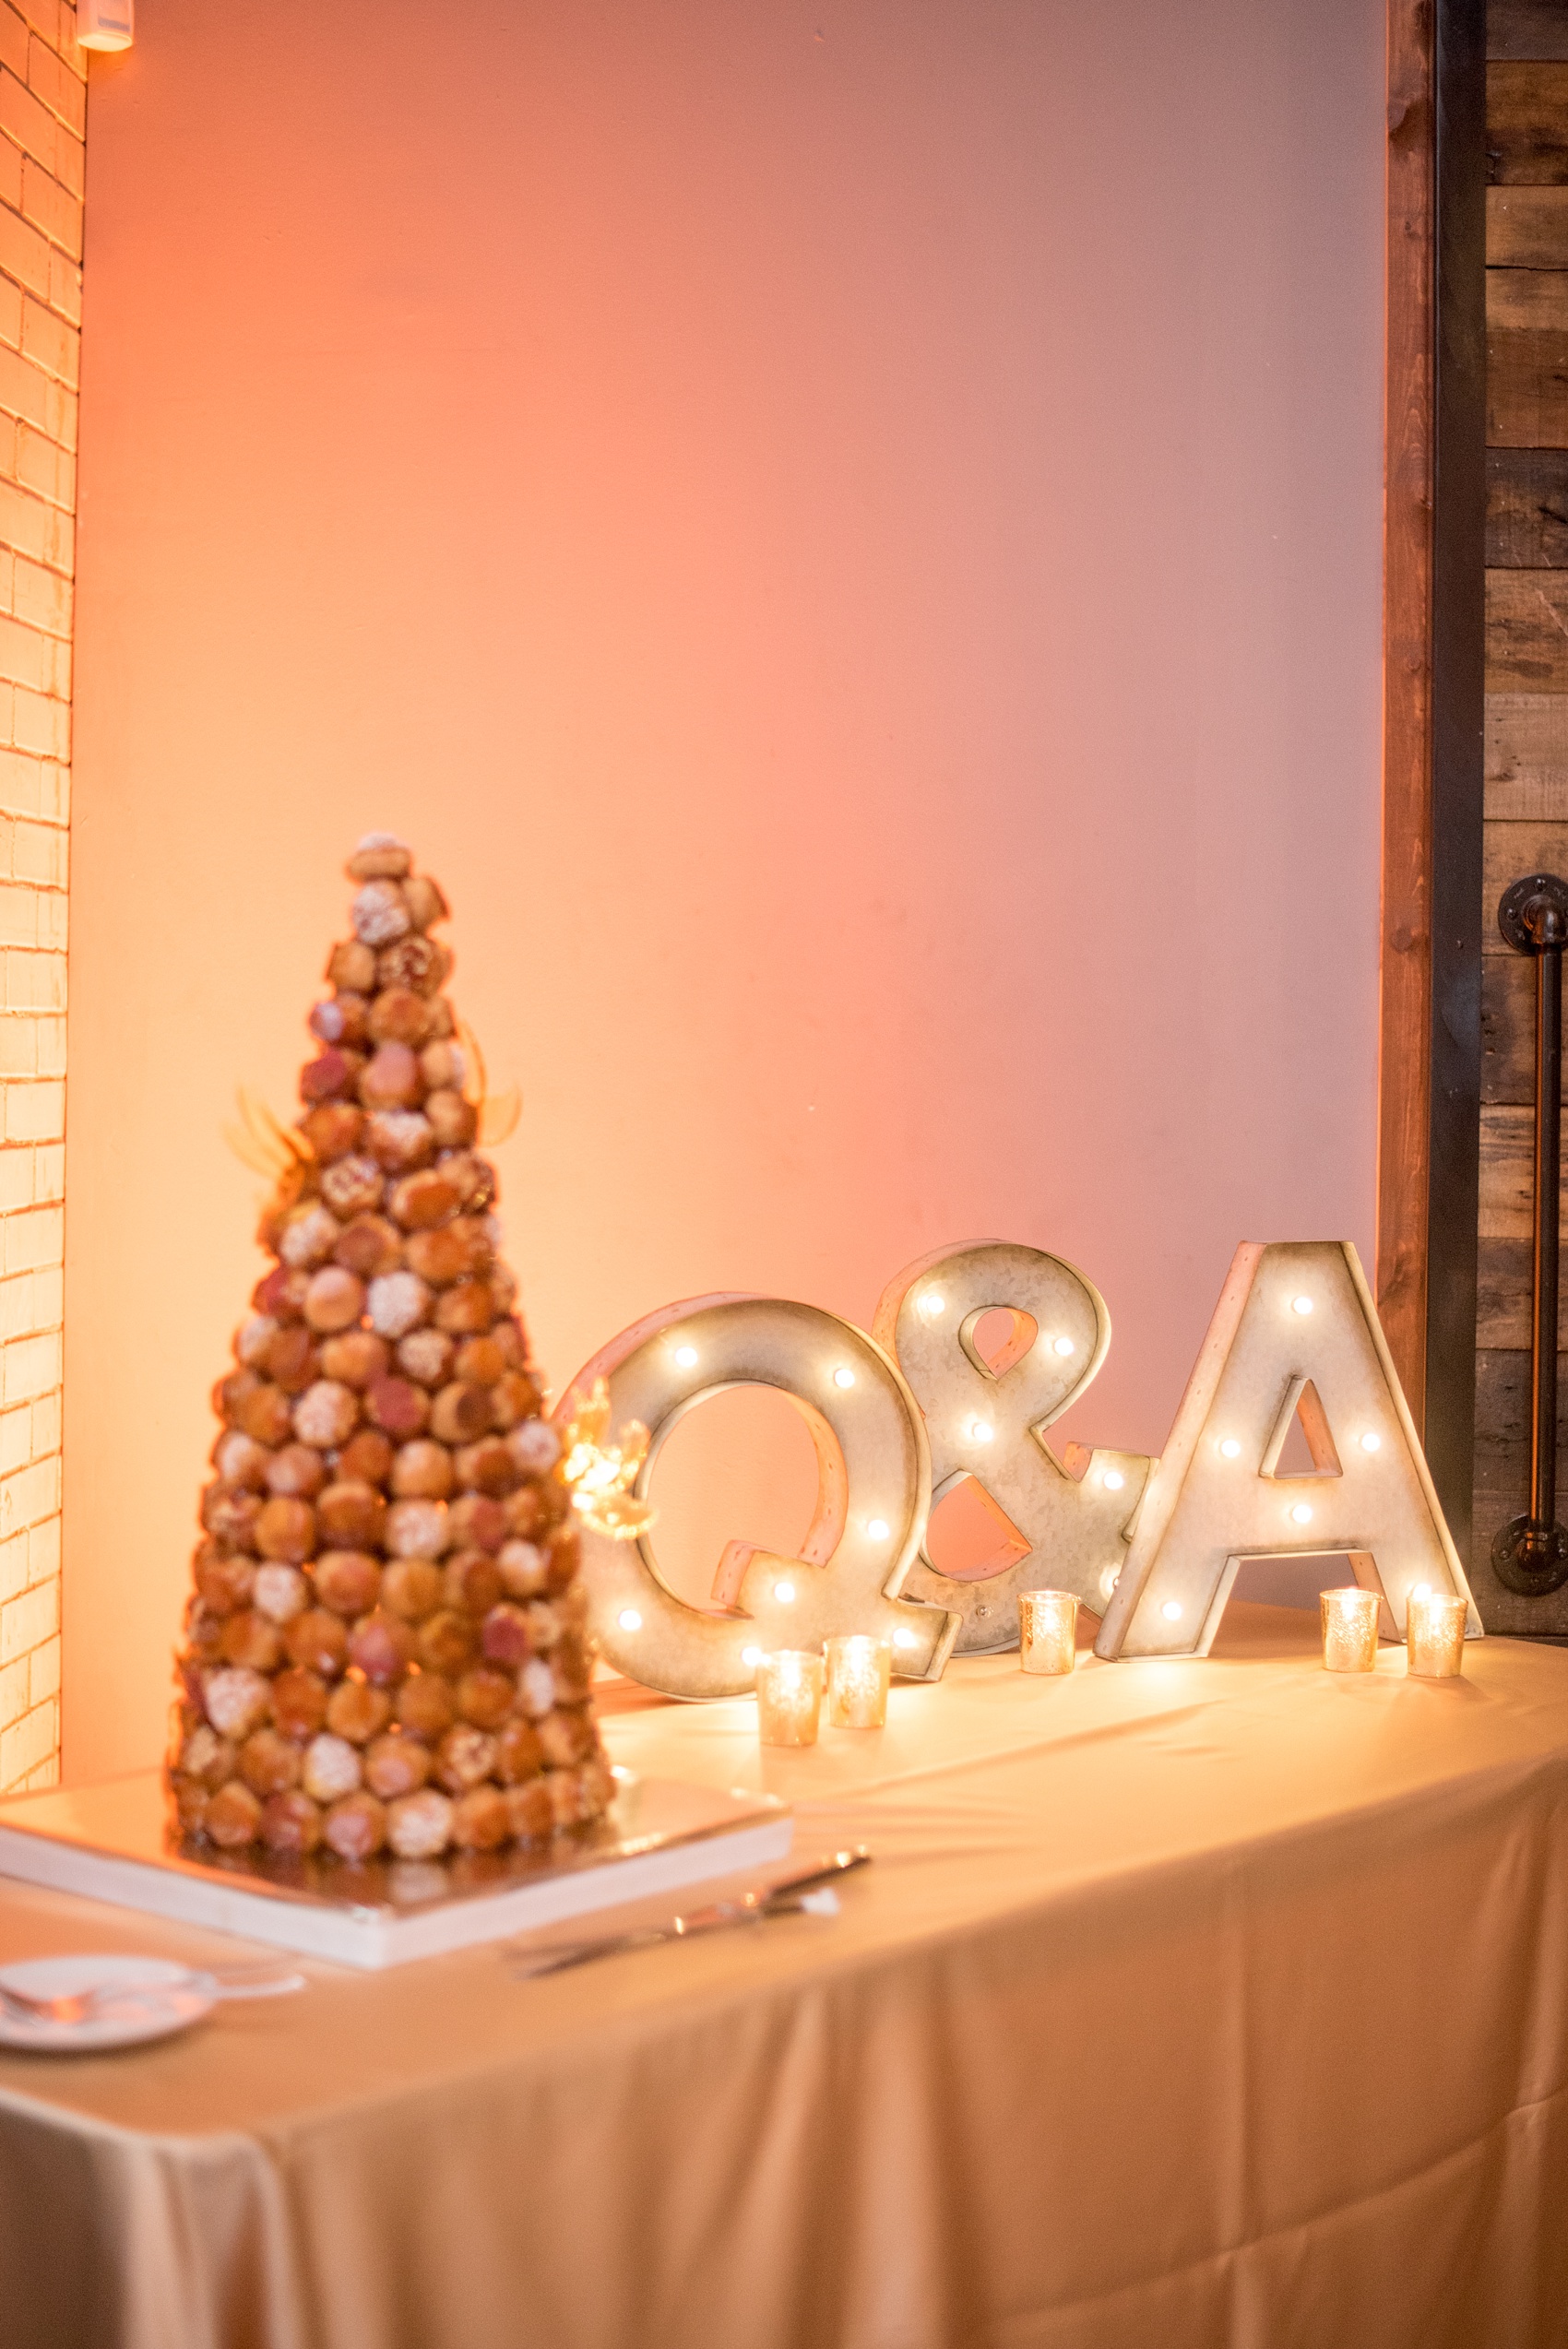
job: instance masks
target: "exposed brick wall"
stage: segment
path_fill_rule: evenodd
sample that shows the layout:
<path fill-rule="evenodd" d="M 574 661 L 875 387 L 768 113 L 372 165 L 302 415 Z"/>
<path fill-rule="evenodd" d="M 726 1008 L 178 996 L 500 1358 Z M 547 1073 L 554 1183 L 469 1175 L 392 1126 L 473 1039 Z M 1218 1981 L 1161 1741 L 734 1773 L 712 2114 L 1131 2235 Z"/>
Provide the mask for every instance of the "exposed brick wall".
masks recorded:
<path fill-rule="evenodd" d="M 59 1617 L 65 1038 L 72 612 L 86 102 L 85 58 L 75 43 L 75 11 L 53 0 L 0 0 L 0 1792 L 54 1783 L 59 1755 Z"/>

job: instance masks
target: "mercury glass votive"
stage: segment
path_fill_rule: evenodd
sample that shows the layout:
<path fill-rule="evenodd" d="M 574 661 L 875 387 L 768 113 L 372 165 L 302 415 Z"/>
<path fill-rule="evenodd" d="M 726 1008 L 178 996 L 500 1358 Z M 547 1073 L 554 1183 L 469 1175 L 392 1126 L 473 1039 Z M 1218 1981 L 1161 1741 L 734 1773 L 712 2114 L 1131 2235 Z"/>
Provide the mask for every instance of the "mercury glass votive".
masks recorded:
<path fill-rule="evenodd" d="M 1320 1593 L 1324 1660 L 1325 1669 L 1340 1672 L 1370 1672 L 1374 1668 L 1377 1651 L 1377 1627 L 1380 1600 L 1378 1593 L 1354 1586 Z"/>
<path fill-rule="evenodd" d="M 1410 1594 L 1407 1606 L 1408 1674 L 1418 1677 L 1444 1678 L 1461 1675 L 1467 1608 L 1465 1597 L 1448 1593 Z"/>
<path fill-rule="evenodd" d="M 885 1726 L 892 1658 L 891 1645 L 865 1635 L 832 1636 L 826 1642 L 828 1719 L 831 1726 L 859 1729 L 880 1729 Z"/>
<path fill-rule="evenodd" d="M 1018 1596 L 1021 1669 L 1029 1674 L 1052 1675 L 1070 1673 L 1075 1669 L 1076 1621 L 1079 1601 L 1075 1595 L 1050 1589 L 1022 1593 Z"/>
<path fill-rule="evenodd" d="M 799 1747 L 816 1743 L 825 1678 L 825 1665 L 821 1651 L 783 1651 L 764 1653 L 756 1670 L 759 1739 L 764 1745 Z"/>

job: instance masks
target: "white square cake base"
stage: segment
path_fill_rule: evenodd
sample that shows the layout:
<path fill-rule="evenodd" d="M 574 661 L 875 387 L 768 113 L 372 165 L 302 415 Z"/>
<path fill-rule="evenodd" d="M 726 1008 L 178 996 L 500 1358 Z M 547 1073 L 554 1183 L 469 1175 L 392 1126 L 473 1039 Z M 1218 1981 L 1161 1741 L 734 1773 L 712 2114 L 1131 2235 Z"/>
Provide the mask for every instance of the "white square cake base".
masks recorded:
<path fill-rule="evenodd" d="M 52 1790 L 0 1804 L 0 1874 L 338 1962 L 373 1969 L 455 1950 L 766 1865 L 788 1856 L 793 1830 L 789 1809 L 766 1794 L 719 1792 L 616 1771 L 620 1790 L 605 1820 L 544 1845 L 424 1863 L 381 1858 L 357 1868 L 334 1859 L 193 1854 L 170 1839 L 162 1774 L 150 1770 L 72 1791 Z"/>

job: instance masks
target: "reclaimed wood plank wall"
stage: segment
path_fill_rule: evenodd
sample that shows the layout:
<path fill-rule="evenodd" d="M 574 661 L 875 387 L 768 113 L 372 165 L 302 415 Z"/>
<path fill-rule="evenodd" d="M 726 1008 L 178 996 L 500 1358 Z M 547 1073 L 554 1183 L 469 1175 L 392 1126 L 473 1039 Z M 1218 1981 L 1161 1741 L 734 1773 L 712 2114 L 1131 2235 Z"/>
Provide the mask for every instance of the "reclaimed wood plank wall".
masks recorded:
<path fill-rule="evenodd" d="M 1568 877 L 1568 6 L 1563 0 L 1491 0 L 1488 12 L 1486 726 L 1482 1013 L 1483 1034 L 1473 1574 L 1490 1628 L 1542 1633 L 1568 1631 L 1568 1589 L 1546 1600 L 1516 1599 L 1495 1584 L 1486 1563 L 1494 1532 L 1528 1505 L 1529 1316 L 1531 1264 L 1534 981 L 1531 963 L 1507 949 L 1496 927 L 1497 901 L 1513 879 L 1539 869 Z M 1560 1394 L 1568 1411 L 1568 1365 L 1560 1363 Z M 1559 1340 L 1568 1334 L 1568 1291 Z M 1560 1443 L 1560 1489 L 1568 1487 Z"/>

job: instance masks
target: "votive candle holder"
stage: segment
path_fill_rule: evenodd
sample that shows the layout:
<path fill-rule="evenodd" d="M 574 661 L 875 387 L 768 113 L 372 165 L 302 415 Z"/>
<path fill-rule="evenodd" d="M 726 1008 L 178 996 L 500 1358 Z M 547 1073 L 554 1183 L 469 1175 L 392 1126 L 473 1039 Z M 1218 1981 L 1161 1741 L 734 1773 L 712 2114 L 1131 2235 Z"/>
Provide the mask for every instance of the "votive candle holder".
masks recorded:
<path fill-rule="evenodd" d="M 1324 1665 L 1327 1670 L 1345 1673 L 1366 1673 L 1374 1669 L 1377 1652 L 1377 1631 L 1380 1599 L 1377 1592 L 1355 1586 L 1320 1593 Z"/>
<path fill-rule="evenodd" d="M 1052 1590 L 1027 1591 L 1019 1595 L 1020 1661 L 1023 1672 L 1039 1675 L 1070 1674 L 1075 1667 L 1076 1624 L 1079 1602 L 1076 1595 Z"/>
<path fill-rule="evenodd" d="M 892 1661 L 891 1644 L 865 1635 L 841 1635 L 829 1638 L 826 1643 L 828 1719 L 831 1726 L 855 1729 L 880 1729 L 885 1726 Z"/>
<path fill-rule="evenodd" d="M 779 1651 L 764 1653 L 756 1670 L 759 1739 L 765 1746 L 804 1747 L 817 1742 L 826 1665 L 821 1651 Z"/>
<path fill-rule="evenodd" d="M 1437 1679 L 1459 1676 L 1462 1672 L 1467 1606 L 1465 1598 L 1455 1594 L 1431 1592 L 1409 1595 L 1407 1606 L 1407 1670 L 1412 1676 Z"/>

